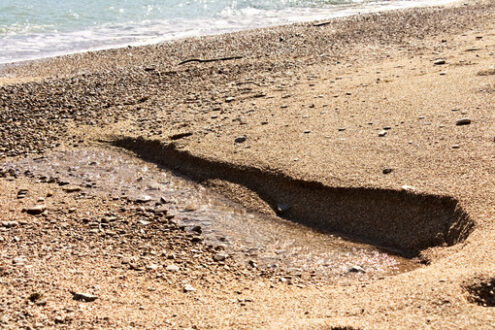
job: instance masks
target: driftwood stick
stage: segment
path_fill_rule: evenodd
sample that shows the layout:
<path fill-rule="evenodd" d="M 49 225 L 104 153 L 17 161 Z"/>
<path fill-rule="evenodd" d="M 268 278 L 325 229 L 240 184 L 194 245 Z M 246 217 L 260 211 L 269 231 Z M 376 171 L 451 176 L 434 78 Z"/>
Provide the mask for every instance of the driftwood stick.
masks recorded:
<path fill-rule="evenodd" d="M 324 22 L 314 23 L 313 26 L 316 27 L 324 26 L 328 25 L 332 23 L 332 21 L 326 21 Z"/>
<path fill-rule="evenodd" d="M 239 59 L 243 58 L 243 56 L 234 56 L 230 57 L 226 57 L 218 58 L 207 59 L 193 58 L 185 60 L 177 64 L 180 65 L 181 65 L 192 62 L 205 63 L 212 62 L 223 61 Z"/>

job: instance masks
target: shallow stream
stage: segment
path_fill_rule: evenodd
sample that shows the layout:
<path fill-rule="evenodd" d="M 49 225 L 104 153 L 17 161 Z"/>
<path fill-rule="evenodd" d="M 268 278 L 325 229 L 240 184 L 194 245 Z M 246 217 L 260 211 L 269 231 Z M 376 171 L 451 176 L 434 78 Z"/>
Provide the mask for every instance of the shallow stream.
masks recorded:
<path fill-rule="evenodd" d="M 89 194 L 98 195 L 104 198 L 123 198 L 146 201 L 144 205 L 153 205 L 162 198 L 166 200 L 169 214 L 175 215 L 175 220 L 186 225 L 187 230 L 199 225 L 206 242 L 215 245 L 223 244 L 227 252 L 238 260 L 257 264 L 266 269 L 275 269 L 284 268 L 290 273 L 306 273 L 329 277 L 354 276 L 353 273 L 364 271 L 367 277 L 380 277 L 410 270 L 419 266 L 417 262 L 387 253 L 373 246 L 352 242 L 336 235 L 320 233 L 308 228 L 277 217 L 248 212 L 243 207 L 232 202 L 185 177 L 175 174 L 152 163 L 146 162 L 120 150 L 108 148 L 81 148 L 72 150 L 52 152 L 40 158 L 27 158 L 3 165 L 24 172 L 28 171 L 36 177 L 80 186 Z"/>

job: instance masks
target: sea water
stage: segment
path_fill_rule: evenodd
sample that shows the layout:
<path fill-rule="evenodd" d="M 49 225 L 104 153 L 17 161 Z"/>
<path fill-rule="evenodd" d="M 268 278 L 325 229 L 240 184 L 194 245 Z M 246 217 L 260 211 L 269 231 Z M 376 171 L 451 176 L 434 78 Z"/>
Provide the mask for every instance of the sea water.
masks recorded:
<path fill-rule="evenodd" d="M 326 19 L 356 14 L 408 7 L 443 4 L 452 0 L 398 0 L 390 1 L 380 0 L 374 1 L 362 0 L 177 0 L 0 0 L 0 64 L 92 50 L 158 43 L 163 41 L 187 37 L 215 34 L 262 27 L 287 24 L 297 22 Z"/>

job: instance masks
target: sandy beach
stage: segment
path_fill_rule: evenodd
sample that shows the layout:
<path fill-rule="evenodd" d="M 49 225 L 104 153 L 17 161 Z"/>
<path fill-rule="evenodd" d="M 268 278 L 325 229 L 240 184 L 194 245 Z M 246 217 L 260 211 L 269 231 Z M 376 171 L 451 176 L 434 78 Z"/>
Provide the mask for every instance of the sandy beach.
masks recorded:
<path fill-rule="evenodd" d="M 411 9 L 182 40 L 157 45 L 101 51 L 2 66 L 0 72 L 0 328 L 61 328 L 328 329 L 495 329 L 495 208 L 495 9 L 492 1 L 474 1 L 441 7 Z M 212 196 L 207 204 L 226 209 L 252 215 L 266 231 L 283 232 L 281 225 L 295 239 L 306 235 L 316 251 L 325 234 L 344 242 L 333 263 L 310 265 L 321 253 L 300 252 L 304 265 L 293 267 L 297 253 L 276 250 L 275 262 L 264 261 L 262 251 L 238 257 L 223 240 L 211 243 L 205 225 L 188 227 L 183 222 L 199 216 L 190 214 L 205 208 L 202 196 Z M 159 177 L 185 176 L 190 185 L 167 178 L 170 191 L 183 189 L 182 195 L 163 194 Z M 232 241 L 254 235 L 246 224 Z M 126 169 L 110 180 L 104 176 L 121 166 Z"/>

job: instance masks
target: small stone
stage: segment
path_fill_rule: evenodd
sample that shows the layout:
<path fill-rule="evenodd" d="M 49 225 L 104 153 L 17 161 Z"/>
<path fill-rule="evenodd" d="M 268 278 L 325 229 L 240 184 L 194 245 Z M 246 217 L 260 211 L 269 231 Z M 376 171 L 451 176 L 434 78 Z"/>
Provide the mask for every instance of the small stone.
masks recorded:
<path fill-rule="evenodd" d="M 214 261 L 219 262 L 224 261 L 228 256 L 228 254 L 222 251 L 223 252 L 220 252 L 214 255 L 213 258 Z"/>
<path fill-rule="evenodd" d="M 193 133 L 191 132 L 182 132 L 184 133 L 180 133 L 172 135 L 169 138 L 172 140 L 177 140 L 188 137 L 193 135 Z"/>
<path fill-rule="evenodd" d="M 26 195 L 28 193 L 28 189 L 26 188 L 23 188 L 19 189 L 17 194 L 20 195 Z"/>
<path fill-rule="evenodd" d="M 165 207 L 161 207 L 154 209 L 153 212 L 158 215 L 167 215 L 168 211 L 169 210 Z"/>
<path fill-rule="evenodd" d="M 378 135 L 380 137 L 385 137 L 387 135 L 387 131 L 385 130 L 383 130 L 379 132 Z"/>
<path fill-rule="evenodd" d="M 457 126 L 467 125 L 471 124 L 471 120 L 468 118 L 464 118 L 457 120 L 456 123 Z"/>
<path fill-rule="evenodd" d="M 197 225 L 198 226 L 195 226 L 191 229 L 192 231 L 200 234 L 202 233 L 202 229 L 201 226 Z"/>
<path fill-rule="evenodd" d="M 33 293 L 28 296 L 28 300 L 32 301 L 30 302 L 35 302 L 42 298 L 42 294 L 38 292 L 35 292 Z"/>
<path fill-rule="evenodd" d="M 19 223 L 16 221 L 4 221 L 1 223 L 3 227 L 7 228 L 11 228 L 16 227 Z"/>
<path fill-rule="evenodd" d="M 306 130 L 305 129 L 304 134 L 308 134 L 312 132 L 310 130 Z"/>
<path fill-rule="evenodd" d="M 12 262 L 15 265 L 24 265 L 26 261 L 26 259 L 22 257 L 17 257 L 13 259 Z"/>
<path fill-rule="evenodd" d="M 152 200 L 151 196 L 147 195 L 144 195 L 137 197 L 135 200 L 136 203 L 146 203 Z"/>
<path fill-rule="evenodd" d="M 355 273 L 365 273 L 365 270 L 361 267 L 356 265 L 351 267 L 348 270 L 348 272 Z"/>
<path fill-rule="evenodd" d="M 446 64 L 446 63 L 445 59 L 437 59 L 433 62 L 435 66 L 436 65 L 442 65 Z"/>
<path fill-rule="evenodd" d="M 225 102 L 229 103 L 235 100 L 235 98 L 231 96 L 232 97 L 227 97 L 225 100 Z"/>
<path fill-rule="evenodd" d="M 290 206 L 286 204 L 282 203 L 278 204 L 276 209 L 277 213 L 283 213 L 289 210 L 290 208 Z"/>
<path fill-rule="evenodd" d="M 139 222 L 140 224 L 145 226 L 150 224 L 150 222 L 145 220 L 139 220 Z"/>
<path fill-rule="evenodd" d="M 183 291 L 185 293 L 192 292 L 196 290 L 195 288 L 188 284 L 186 284 L 185 286 L 184 284 Z"/>
<path fill-rule="evenodd" d="M 63 190 L 68 193 L 79 192 L 81 191 L 81 188 L 76 186 L 69 186 L 63 189 Z"/>
<path fill-rule="evenodd" d="M 387 126 L 383 127 L 383 130 L 390 130 L 391 128 L 391 126 Z"/>
<path fill-rule="evenodd" d="M 459 149 L 460 147 L 460 145 L 459 144 L 455 144 L 451 147 L 454 149 Z"/>
<path fill-rule="evenodd" d="M 151 264 L 147 266 L 146 269 L 151 271 L 156 270 L 158 269 L 158 265 L 155 264 Z"/>
<path fill-rule="evenodd" d="M 199 243 L 199 242 L 203 241 L 203 237 L 199 236 L 194 236 L 191 238 L 191 242 L 195 243 Z"/>
<path fill-rule="evenodd" d="M 386 168 L 382 170 L 383 174 L 388 174 L 392 172 L 394 170 L 391 168 Z"/>
<path fill-rule="evenodd" d="M 98 297 L 87 293 L 77 292 L 70 291 L 73 297 L 73 300 L 88 302 L 91 302 L 95 301 Z"/>
<path fill-rule="evenodd" d="M 247 138 L 245 137 L 247 136 L 241 136 L 237 137 L 234 141 L 236 143 L 241 143 L 245 142 Z"/>
<path fill-rule="evenodd" d="M 40 204 L 27 209 L 26 212 L 29 214 L 33 215 L 37 215 L 43 213 L 46 209 L 46 205 L 44 205 Z"/>
<path fill-rule="evenodd" d="M 342 127 L 337 129 L 339 130 L 337 131 L 340 131 L 341 132 L 346 130 L 347 129 Z"/>
<path fill-rule="evenodd" d="M 175 265 L 171 264 L 173 265 L 168 265 L 166 268 L 166 270 L 172 272 L 176 272 L 180 270 L 180 268 L 176 265 Z"/>

